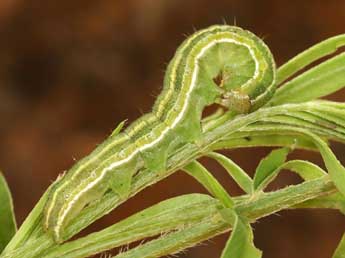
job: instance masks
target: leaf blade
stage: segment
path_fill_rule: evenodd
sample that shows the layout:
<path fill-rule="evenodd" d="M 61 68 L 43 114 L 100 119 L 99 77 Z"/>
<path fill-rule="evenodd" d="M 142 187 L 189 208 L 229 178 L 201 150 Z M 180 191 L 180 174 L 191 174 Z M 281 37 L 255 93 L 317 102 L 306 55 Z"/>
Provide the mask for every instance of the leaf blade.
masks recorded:
<path fill-rule="evenodd" d="M 221 258 L 258 258 L 262 257 L 262 252 L 254 246 L 253 239 L 253 234 L 249 223 L 245 222 L 240 216 L 236 216 L 236 218 L 233 231 L 222 252 Z"/>
<path fill-rule="evenodd" d="M 325 176 L 328 174 L 318 166 L 310 162 L 303 160 L 291 160 L 282 165 L 280 169 L 288 169 L 296 173 L 300 176 L 306 181 L 316 179 L 320 177 Z"/>
<path fill-rule="evenodd" d="M 269 105 L 279 105 L 285 103 L 298 103 L 307 101 L 331 94 L 345 86 L 345 53 L 336 56 L 316 66 L 293 79 L 284 84 L 279 88 L 277 90 L 272 99 L 270 100 Z"/>
<path fill-rule="evenodd" d="M 188 174 L 193 177 L 200 183 L 215 197 L 220 200 L 225 207 L 229 208 L 233 207 L 234 203 L 234 202 L 230 196 L 226 191 L 221 185 L 206 168 L 196 161 L 193 161 L 184 167 L 183 170 Z"/>
<path fill-rule="evenodd" d="M 331 257 L 334 258 L 345 258 L 345 234 L 344 234 L 333 256 Z"/>
<path fill-rule="evenodd" d="M 2 252 L 14 235 L 17 230 L 17 227 L 14 212 L 13 203 L 10 191 L 5 179 L 5 178 L 0 171 L 0 226 L 1 224 L 0 231 L 0 253 Z"/>
<path fill-rule="evenodd" d="M 267 186 L 270 181 L 274 178 L 275 174 L 274 174 L 277 169 L 284 163 L 290 151 L 290 148 L 286 147 L 282 148 L 271 151 L 271 153 L 261 160 L 256 170 L 254 177 L 254 191 L 258 191 L 263 190 L 265 186 Z"/>
<path fill-rule="evenodd" d="M 314 45 L 291 59 L 280 67 L 277 72 L 277 84 L 279 84 L 303 68 L 315 61 L 323 57 L 331 54 L 338 50 L 341 47 L 345 46 L 345 34 L 341 34 L 343 35 L 338 35 L 327 39 L 319 43 Z"/>
<path fill-rule="evenodd" d="M 237 164 L 227 157 L 221 154 L 213 152 L 207 154 L 207 156 L 215 160 L 221 165 L 223 166 L 228 173 L 244 191 L 249 194 L 252 192 L 253 182 L 253 181 L 243 169 L 237 165 Z"/>

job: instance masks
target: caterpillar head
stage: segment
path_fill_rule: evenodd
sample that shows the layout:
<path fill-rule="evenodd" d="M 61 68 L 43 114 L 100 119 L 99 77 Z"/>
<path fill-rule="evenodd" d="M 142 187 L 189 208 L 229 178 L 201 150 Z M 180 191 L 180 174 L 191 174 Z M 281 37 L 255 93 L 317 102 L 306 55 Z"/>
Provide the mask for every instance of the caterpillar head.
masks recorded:
<path fill-rule="evenodd" d="M 222 101 L 221 104 L 226 106 L 230 109 L 234 109 L 242 113 L 254 111 L 262 106 L 273 96 L 275 89 L 275 85 L 276 69 L 273 57 L 269 49 L 261 39 L 252 33 L 237 27 L 231 26 L 223 25 L 218 27 L 225 33 L 228 33 L 232 36 L 226 40 L 219 38 L 218 43 L 213 52 L 218 55 L 218 68 L 213 79 L 214 83 L 220 88 L 223 93 L 221 97 Z"/>

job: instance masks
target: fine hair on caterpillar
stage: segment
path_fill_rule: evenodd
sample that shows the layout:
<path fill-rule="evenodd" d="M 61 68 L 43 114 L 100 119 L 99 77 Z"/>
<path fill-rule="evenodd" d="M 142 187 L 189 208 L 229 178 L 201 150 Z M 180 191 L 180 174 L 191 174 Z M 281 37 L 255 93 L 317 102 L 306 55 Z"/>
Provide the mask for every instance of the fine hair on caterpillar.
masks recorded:
<path fill-rule="evenodd" d="M 64 242 L 64 230 L 70 221 L 77 216 L 85 206 L 102 197 L 109 188 L 122 198 L 126 198 L 130 191 L 132 177 L 139 169 L 147 168 L 154 173 L 162 173 L 165 169 L 167 156 L 179 145 L 198 141 L 202 133 L 201 126 L 201 119 L 203 108 L 216 103 L 238 113 L 246 113 L 254 111 L 266 103 L 274 93 L 275 85 L 275 63 L 269 50 L 262 40 L 250 32 L 234 26 L 222 25 L 216 25 L 196 32 L 186 39 L 177 50 L 169 64 L 165 73 L 163 89 L 161 93 L 157 98 L 150 113 L 145 114 L 122 131 L 125 122 L 120 123 L 113 133 L 90 154 L 75 164 L 52 188 L 45 210 L 44 219 L 44 227 L 52 235 L 56 242 Z"/>

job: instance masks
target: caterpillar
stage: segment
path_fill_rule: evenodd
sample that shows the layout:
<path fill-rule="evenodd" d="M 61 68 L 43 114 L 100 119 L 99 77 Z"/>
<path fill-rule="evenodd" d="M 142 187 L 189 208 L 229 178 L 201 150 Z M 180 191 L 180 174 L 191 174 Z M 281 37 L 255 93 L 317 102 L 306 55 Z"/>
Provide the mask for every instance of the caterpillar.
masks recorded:
<path fill-rule="evenodd" d="M 157 98 L 150 113 L 144 115 L 122 131 L 123 122 L 118 126 L 111 135 L 90 154 L 75 164 L 62 178 L 51 191 L 44 212 L 44 227 L 58 243 L 63 242 L 63 232 L 70 221 L 77 216 L 86 205 L 101 198 L 107 190 L 112 190 L 121 197 L 126 197 L 130 192 L 131 179 L 139 169 L 147 168 L 154 173 L 164 171 L 168 154 L 178 146 L 183 144 L 197 141 L 202 134 L 201 119 L 203 109 L 212 104 L 219 104 L 238 113 L 247 113 L 256 110 L 268 101 L 274 93 L 275 87 L 275 62 L 269 49 L 261 39 L 250 32 L 235 26 L 221 25 L 215 25 L 208 28 L 195 32 L 183 42 L 168 65 L 165 75 L 162 93 Z"/>

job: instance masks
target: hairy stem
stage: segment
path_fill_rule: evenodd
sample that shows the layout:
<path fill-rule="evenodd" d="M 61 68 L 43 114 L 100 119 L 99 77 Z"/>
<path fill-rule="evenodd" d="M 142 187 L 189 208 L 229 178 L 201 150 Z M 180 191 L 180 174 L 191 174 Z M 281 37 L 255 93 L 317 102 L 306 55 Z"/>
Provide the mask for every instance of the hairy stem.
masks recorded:
<path fill-rule="evenodd" d="M 203 137 L 196 143 L 187 144 L 169 157 L 166 172 L 159 174 L 153 173 L 147 169 L 139 172 L 133 179 L 129 197 L 121 200 L 118 195 L 110 191 L 103 196 L 103 198 L 84 209 L 77 218 L 72 221 L 67 228 L 65 238 L 70 238 L 99 218 L 103 216 L 145 188 L 165 178 L 194 160 L 206 154 L 212 150 L 212 146 L 230 134 L 247 125 L 260 120 L 260 119 L 280 114 L 286 114 L 292 111 L 303 110 L 310 107 L 313 103 L 305 104 L 290 104 L 267 108 L 263 108 L 247 115 L 238 116 L 235 118 L 226 114 L 215 120 L 212 124 L 212 129 L 204 133 Z M 37 215 L 33 221 L 30 215 L 23 225 L 27 225 L 18 231 L 18 235 L 15 239 L 15 243 L 10 242 L 9 247 L 5 251 L 1 257 L 24 257 L 20 255 L 27 257 L 40 257 L 39 254 L 48 249 L 55 244 L 51 237 L 45 233 L 41 225 L 37 220 Z M 34 209 L 33 213 L 38 214 L 43 212 L 42 204 Z M 27 230 L 30 225 L 30 231 Z M 27 236 L 29 231 L 31 235 Z"/>
<path fill-rule="evenodd" d="M 119 255 L 118 257 L 158 257 L 174 253 L 196 244 L 202 241 L 223 233 L 231 229 L 231 225 L 223 220 L 215 206 L 215 202 L 203 202 L 202 208 L 200 205 L 193 207 L 193 216 L 190 218 L 188 227 L 169 234 L 148 244 Z M 256 197 L 250 196 L 235 198 L 237 212 L 254 222 L 258 219 L 288 208 L 311 199 L 336 192 L 335 188 L 328 176 L 303 183 L 299 185 L 287 187 L 283 189 L 273 192 L 263 193 Z M 131 228 L 120 230 L 118 224 L 116 224 L 106 229 L 77 240 L 58 247 L 54 248 L 41 257 L 50 258 L 62 256 L 67 258 L 84 257 L 91 254 L 95 254 L 120 245 L 132 242 L 133 240 L 154 235 L 158 233 L 156 224 L 146 219 L 143 223 L 143 225 L 137 224 Z M 169 226 L 170 230 L 179 229 L 181 224 L 187 222 L 187 218 L 183 219 L 179 218 L 178 220 L 171 220 Z M 126 220 L 130 221 L 131 217 L 119 223 L 126 225 Z M 127 237 L 130 236 L 130 241 L 125 243 Z M 164 223 L 160 230 L 164 233 Z M 181 237 L 181 241 L 178 241 L 177 237 Z"/>

